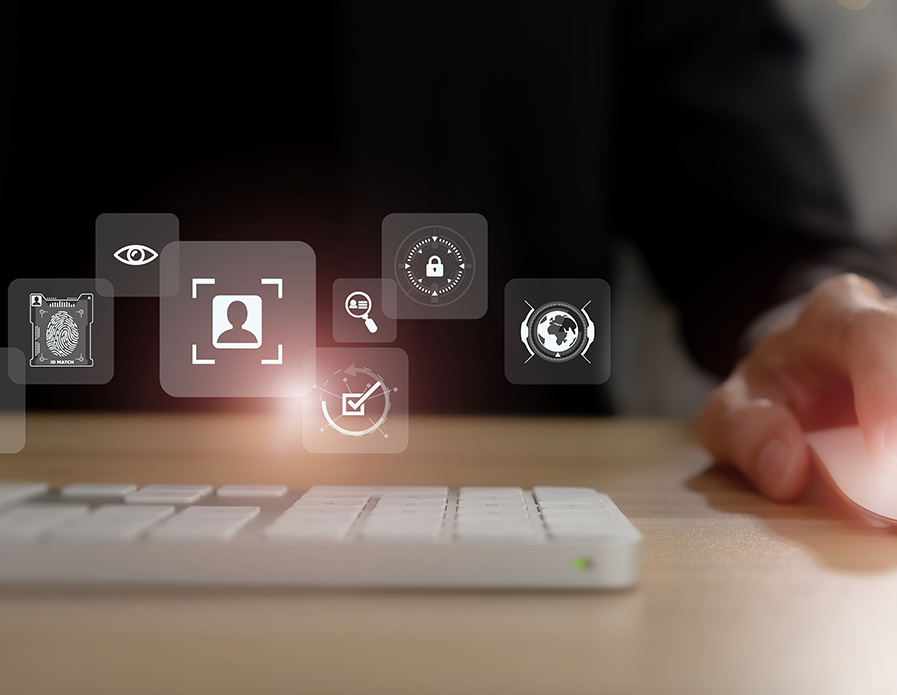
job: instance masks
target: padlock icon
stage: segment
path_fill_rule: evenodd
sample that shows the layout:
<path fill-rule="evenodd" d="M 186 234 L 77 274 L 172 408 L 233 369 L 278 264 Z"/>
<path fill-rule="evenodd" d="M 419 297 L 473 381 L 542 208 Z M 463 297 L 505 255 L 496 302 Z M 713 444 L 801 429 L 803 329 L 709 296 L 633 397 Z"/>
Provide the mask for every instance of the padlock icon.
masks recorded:
<path fill-rule="evenodd" d="M 444 267 L 441 260 L 438 256 L 433 255 L 429 259 L 426 268 L 426 277 L 443 277 L 444 273 Z"/>

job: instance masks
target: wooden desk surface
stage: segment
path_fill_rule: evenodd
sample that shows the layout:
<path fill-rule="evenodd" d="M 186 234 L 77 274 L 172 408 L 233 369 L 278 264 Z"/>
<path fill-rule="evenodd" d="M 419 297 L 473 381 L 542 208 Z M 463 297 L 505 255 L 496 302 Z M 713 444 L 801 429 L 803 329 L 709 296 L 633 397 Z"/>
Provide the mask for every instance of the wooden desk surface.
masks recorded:
<path fill-rule="evenodd" d="M 673 422 L 611 420 L 413 419 L 411 448 L 400 456 L 343 457 L 306 455 L 290 415 L 28 415 L 28 447 L 19 455 L 0 457 L 0 479 L 44 480 L 56 484 L 80 481 L 251 483 L 283 482 L 298 488 L 316 483 L 586 485 L 608 492 L 645 536 L 644 582 L 634 590 L 611 593 L 464 591 L 178 590 L 0 591 L 0 693 L 33 693 L 380 693 L 891 693 L 897 691 L 897 534 L 862 528 L 837 506 L 820 483 L 800 505 L 779 505 L 760 498 L 736 474 L 714 466 L 698 448 L 688 425 Z"/>

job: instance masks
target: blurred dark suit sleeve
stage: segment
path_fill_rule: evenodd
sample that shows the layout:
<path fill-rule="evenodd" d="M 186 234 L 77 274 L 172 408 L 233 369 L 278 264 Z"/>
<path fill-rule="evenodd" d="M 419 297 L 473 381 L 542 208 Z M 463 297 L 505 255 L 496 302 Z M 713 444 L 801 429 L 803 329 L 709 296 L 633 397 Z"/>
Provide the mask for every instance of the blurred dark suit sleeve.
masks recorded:
<path fill-rule="evenodd" d="M 684 337 L 695 358 L 705 367 L 725 375 L 736 362 L 740 337 L 749 323 L 764 310 L 810 289 L 820 278 L 840 272 L 857 272 L 885 284 L 897 285 L 893 269 L 876 250 L 861 243 L 854 234 L 836 170 L 803 101 L 799 81 L 800 45 L 768 1 L 760 0 L 686 0 L 678 2 L 654 1 L 618 5 L 616 86 L 614 92 L 611 218 L 615 230 L 638 244 L 662 288 L 682 311 Z"/>

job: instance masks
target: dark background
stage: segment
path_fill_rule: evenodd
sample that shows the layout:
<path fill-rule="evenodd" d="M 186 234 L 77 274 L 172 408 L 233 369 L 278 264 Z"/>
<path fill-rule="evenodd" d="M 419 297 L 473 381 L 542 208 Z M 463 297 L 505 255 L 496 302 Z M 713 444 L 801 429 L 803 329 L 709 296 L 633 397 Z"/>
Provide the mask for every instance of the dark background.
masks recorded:
<path fill-rule="evenodd" d="M 106 12 L 6 4 L 1 11 L 3 104 L 0 108 L 0 225 L 4 238 L 3 278 L 94 276 L 94 219 L 102 212 L 170 212 L 178 215 L 182 240 L 297 239 L 308 242 L 317 253 L 318 345 L 331 347 L 331 283 L 338 277 L 377 277 L 380 261 L 380 220 L 390 212 L 480 212 L 489 220 L 489 311 L 476 321 L 402 321 L 394 344 L 409 352 L 412 411 L 608 413 L 607 391 L 591 386 L 513 386 L 503 378 L 503 286 L 514 277 L 598 277 L 612 281 L 614 235 L 623 234 L 638 243 L 667 293 L 683 311 L 686 340 L 704 365 L 722 374 L 733 364 L 740 330 L 762 309 L 783 298 L 779 280 L 795 261 L 845 243 L 845 210 L 823 149 L 800 106 L 792 72 L 799 50 L 765 2 L 688 0 L 676 3 L 574 3 L 554 8 L 536 3 L 322 3 L 302 6 L 300 19 L 255 8 L 199 14 L 160 8 Z M 158 386 L 158 360 L 158 305 L 152 298 L 116 299 L 116 377 L 104 387 L 29 387 L 29 408 L 272 408 L 262 399 L 171 399 Z"/>

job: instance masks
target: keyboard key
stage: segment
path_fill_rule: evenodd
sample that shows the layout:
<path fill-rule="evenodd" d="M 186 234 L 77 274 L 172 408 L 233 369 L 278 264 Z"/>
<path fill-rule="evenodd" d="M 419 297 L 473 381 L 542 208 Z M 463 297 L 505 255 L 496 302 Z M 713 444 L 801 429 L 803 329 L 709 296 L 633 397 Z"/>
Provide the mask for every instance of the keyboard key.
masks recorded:
<path fill-rule="evenodd" d="M 370 499 L 371 495 L 362 491 L 347 491 L 341 492 L 319 491 L 313 489 L 304 493 L 300 498 L 305 500 L 316 499 L 362 499 L 366 501 Z"/>
<path fill-rule="evenodd" d="M 190 504 L 211 493 L 213 488 L 209 485 L 163 485 L 148 485 L 136 491 L 125 496 L 125 501 L 129 503 L 180 504 Z"/>
<path fill-rule="evenodd" d="M 437 491 L 429 492 L 425 491 L 419 492 L 391 491 L 385 491 L 380 494 L 380 499 L 422 499 L 439 500 L 446 501 L 448 494 Z"/>
<path fill-rule="evenodd" d="M 447 487 L 443 486 L 364 486 L 342 485 L 317 485 L 310 488 L 308 492 L 334 492 L 338 493 L 347 492 L 362 492 L 371 495 L 381 495 L 384 493 L 397 492 L 401 493 L 418 494 L 424 493 L 431 494 L 441 494 L 447 496 L 449 491 Z"/>
<path fill-rule="evenodd" d="M 361 537 L 365 540 L 419 542 L 432 542 L 436 541 L 441 531 L 441 524 L 429 524 L 425 526 L 389 525 L 374 524 L 368 523 L 361 532 Z"/>
<path fill-rule="evenodd" d="M 282 517 L 295 516 L 302 516 L 308 518 L 321 517 L 319 518 L 333 517 L 335 520 L 340 518 L 354 520 L 361 512 L 363 508 L 359 507 L 309 506 L 305 505 L 297 506 L 295 505 L 284 511 Z"/>
<path fill-rule="evenodd" d="M 150 527 L 174 513 L 176 507 L 170 506 L 148 505 L 105 505 L 98 508 L 86 517 L 79 518 L 55 530 L 52 535 L 53 539 L 59 541 L 128 541 L 133 540 Z"/>
<path fill-rule="evenodd" d="M 183 510 L 178 517 L 193 517 L 203 515 L 209 516 L 230 515 L 238 515 L 247 517 L 249 519 L 255 518 L 260 512 L 260 508 L 256 506 L 222 506 L 198 505 Z"/>
<path fill-rule="evenodd" d="M 444 515 L 444 509 L 441 507 L 382 507 L 377 506 L 371 512 L 369 518 L 373 519 L 378 518 L 394 518 L 417 519 L 441 519 Z"/>
<path fill-rule="evenodd" d="M 603 519 L 610 518 L 616 518 L 620 513 L 615 510 L 607 509 L 542 509 L 541 514 L 544 519 L 566 519 L 589 518 Z"/>
<path fill-rule="evenodd" d="M 592 501 L 557 501 L 548 500 L 539 502 L 539 508 L 543 510 L 578 509 L 605 510 L 609 508 L 607 504 L 602 500 Z"/>
<path fill-rule="evenodd" d="M 522 488 L 516 487 L 489 487 L 483 486 L 479 487 L 471 486 L 464 486 L 459 489 L 459 499 L 463 500 L 470 499 L 523 499 L 523 492 Z"/>
<path fill-rule="evenodd" d="M 63 497 L 75 498 L 92 497 L 122 497 L 137 490 L 137 485 L 131 484 L 122 484 L 107 483 L 103 484 L 73 484 L 62 488 L 60 492 Z"/>
<path fill-rule="evenodd" d="M 292 507 L 308 506 L 323 507 L 329 506 L 336 507 L 364 507 L 367 502 L 367 498 L 320 498 L 316 497 L 310 498 L 302 497 Z"/>
<path fill-rule="evenodd" d="M 287 486 L 283 485 L 226 485 L 219 488 L 216 493 L 217 496 L 226 497 L 280 497 L 285 496 L 288 490 Z"/>
<path fill-rule="evenodd" d="M 510 500 L 462 499 L 458 503 L 458 509 L 498 509 L 515 510 L 526 509 L 526 506 L 522 499 L 518 501 Z"/>
<path fill-rule="evenodd" d="M 583 501 L 596 501 L 602 499 L 598 492 L 590 488 L 578 487 L 560 487 L 538 486 L 533 488 L 533 495 L 540 504 L 544 501 L 558 501 L 562 502 Z"/>
<path fill-rule="evenodd" d="M 210 540 L 223 541 L 231 538 L 254 517 L 258 514 L 258 507 L 242 508 L 250 511 L 243 511 L 239 513 L 225 512 L 214 512 L 210 513 L 198 512 L 189 509 L 169 519 L 150 531 L 149 536 L 154 541 Z"/>
<path fill-rule="evenodd" d="M 56 527 L 69 522 L 88 513 L 89 509 L 88 505 L 62 504 L 35 504 L 19 506 L 0 515 L 0 541 L 32 541 Z"/>
<path fill-rule="evenodd" d="M 446 505 L 445 499 L 437 498 L 381 498 L 377 504 L 377 508 L 396 507 L 408 508 L 415 507 L 438 507 L 443 510 Z"/>
<path fill-rule="evenodd" d="M 45 493 L 48 489 L 47 483 L 19 482 L 12 482 L 10 483 L 0 483 L 0 505 L 21 501 Z"/>
<path fill-rule="evenodd" d="M 457 520 L 490 519 L 524 521 L 528 523 L 529 519 L 529 515 L 525 509 L 519 511 L 478 509 L 466 509 L 457 511 Z"/>

